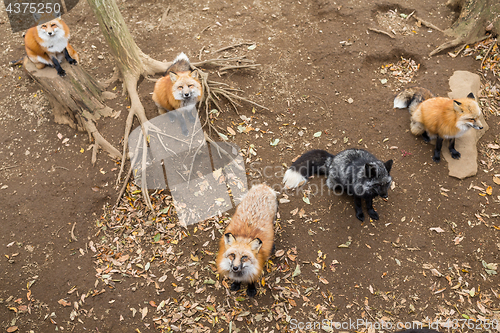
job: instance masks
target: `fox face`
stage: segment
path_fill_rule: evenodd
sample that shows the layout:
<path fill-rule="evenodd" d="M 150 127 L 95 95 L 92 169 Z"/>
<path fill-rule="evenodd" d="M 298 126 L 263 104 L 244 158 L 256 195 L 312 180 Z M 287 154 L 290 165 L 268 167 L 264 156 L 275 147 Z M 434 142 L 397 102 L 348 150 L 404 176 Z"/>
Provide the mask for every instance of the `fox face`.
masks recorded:
<path fill-rule="evenodd" d="M 197 71 L 193 71 L 189 72 L 183 72 L 178 74 L 173 72 L 169 72 L 170 78 L 173 84 L 172 88 L 173 92 L 173 95 L 176 100 L 191 101 L 196 102 L 196 100 L 201 94 L 201 85 L 198 80 Z"/>
<path fill-rule="evenodd" d="M 458 116 L 457 127 L 461 129 L 462 132 L 464 132 L 471 128 L 479 130 L 483 128 L 483 126 L 479 118 L 481 114 L 481 111 L 475 99 L 474 95 L 471 92 L 467 97 L 467 98 L 460 101 L 456 100 L 453 100 L 453 107 Z"/>
<path fill-rule="evenodd" d="M 390 171 L 394 160 L 390 160 L 384 163 L 378 161 L 365 164 L 365 174 L 368 179 L 366 186 L 367 188 L 367 192 L 377 195 L 385 199 L 388 198 L 388 192 L 390 188 L 392 182 L 392 178 L 390 175 Z"/>
<path fill-rule="evenodd" d="M 56 39 L 62 37 L 64 37 L 65 33 L 65 31 L 60 21 L 60 18 L 57 18 L 37 26 L 38 33 L 41 38 L 45 40 Z"/>
<path fill-rule="evenodd" d="M 240 240 L 236 240 L 234 236 L 230 233 L 225 233 L 224 238 L 225 246 L 226 250 L 224 254 L 224 258 L 220 265 L 221 269 L 228 272 L 228 276 L 233 280 L 237 281 L 248 282 L 253 281 L 254 277 L 259 273 L 257 254 L 262 246 L 262 242 L 258 237 L 248 242 L 248 238 Z"/>

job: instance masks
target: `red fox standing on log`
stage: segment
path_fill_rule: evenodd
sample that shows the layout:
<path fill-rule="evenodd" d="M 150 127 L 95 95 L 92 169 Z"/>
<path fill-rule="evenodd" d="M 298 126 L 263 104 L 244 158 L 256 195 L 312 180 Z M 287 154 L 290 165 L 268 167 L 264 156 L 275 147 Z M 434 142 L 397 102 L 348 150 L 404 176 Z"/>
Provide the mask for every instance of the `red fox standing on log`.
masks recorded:
<path fill-rule="evenodd" d="M 68 42 L 70 35 L 69 29 L 65 22 L 59 17 L 52 20 L 31 28 L 25 33 L 25 47 L 28 58 L 35 64 L 38 69 L 41 69 L 48 65 L 55 68 L 59 76 L 65 76 L 66 73 L 60 64 L 64 58 L 71 64 L 77 64 L 79 57 L 78 53 L 72 48 Z M 38 21 L 40 20 L 40 15 L 34 18 Z"/>

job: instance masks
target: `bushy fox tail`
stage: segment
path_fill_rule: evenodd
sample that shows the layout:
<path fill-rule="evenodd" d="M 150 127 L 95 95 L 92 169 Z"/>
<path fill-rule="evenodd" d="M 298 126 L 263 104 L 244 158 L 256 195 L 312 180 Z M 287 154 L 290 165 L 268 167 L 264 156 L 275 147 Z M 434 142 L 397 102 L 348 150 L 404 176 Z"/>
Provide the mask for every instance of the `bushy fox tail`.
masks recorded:
<path fill-rule="evenodd" d="M 413 87 L 404 90 L 397 95 L 394 100 L 394 108 L 409 108 L 410 115 L 414 112 L 420 103 L 427 99 L 435 97 L 428 89 L 420 87 Z"/>
<path fill-rule="evenodd" d="M 311 150 L 299 157 L 289 168 L 285 173 L 283 180 L 284 185 L 285 183 L 285 188 L 295 188 L 302 185 L 307 182 L 307 179 L 314 174 L 326 174 L 328 161 L 335 156 L 323 150 Z"/>
<path fill-rule="evenodd" d="M 183 61 L 187 62 L 189 65 L 190 61 L 189 59 L 184 52 L 182 52 L 174 59 L 173 63 L 175 63 Z"/>

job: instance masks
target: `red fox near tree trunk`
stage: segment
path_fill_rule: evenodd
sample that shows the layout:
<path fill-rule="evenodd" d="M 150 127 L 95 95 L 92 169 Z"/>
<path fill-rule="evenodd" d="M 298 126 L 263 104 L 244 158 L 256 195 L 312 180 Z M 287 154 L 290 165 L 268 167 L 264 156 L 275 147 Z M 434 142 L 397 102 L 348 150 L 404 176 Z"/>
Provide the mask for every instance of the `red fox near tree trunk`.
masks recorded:
<path fill-rule="evenodd" d="M 64 58 L 71 64 L 76 64 L 80 60 L 78 54 L 71 46 L 68 42 L 70 35 L 69 29 L 65 22 L 59 17 L 52 20 L 29 29 L 25 35 L 25 47 L 28 58 L 35 64 L 38 69 L 42 69 L 47 65 L 56 68 L 58 74 L 63 77 L 66 73 L 60 64 Z"/>

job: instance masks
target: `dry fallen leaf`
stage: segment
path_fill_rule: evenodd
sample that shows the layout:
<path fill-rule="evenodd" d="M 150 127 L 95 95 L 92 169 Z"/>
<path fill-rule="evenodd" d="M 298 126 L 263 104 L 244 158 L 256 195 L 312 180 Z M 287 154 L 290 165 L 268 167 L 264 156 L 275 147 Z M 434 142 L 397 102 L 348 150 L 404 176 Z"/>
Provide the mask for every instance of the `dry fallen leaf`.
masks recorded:
<path fill-rule="evenodd" d="M 437 269 L 433 268 L 430 270 L 433 276 L 435 276 L 439 277 L 443 276 Z"/>
<path fill-rule="evenodd" d="M 492 195 L 492 187 L 490 186 L 488 186 L 486 190 L 486 192 L 488 195 Z"/>
<path fill-rule="evenodd" d="M 67 306 L 71 306 L 71 302 L 69 302 L 63 299 L 61 299 L 57 302 L 61 305 L 65 307 Z"/>
<path fill-rule="evenodd" d="M 281 249 L 282 250 L 278 250 L 275 254 L 276 257 L 280 257 L 284 255 L 285 251 Z"/>
<path fill-rule="evenodd" d="M 231 135 L 235 136 L 236 134 L 236 132 L 232 128 L 228 126 L 227 129 L 227 130 Z"/>
<path fill-rule="evenodd" d="M 141 309 L 142 318 L 140 319 L 143 320 L 145 318 L 148 312 L 148 308 L 147 307 L 143 307 L 145 308 Z"/>

